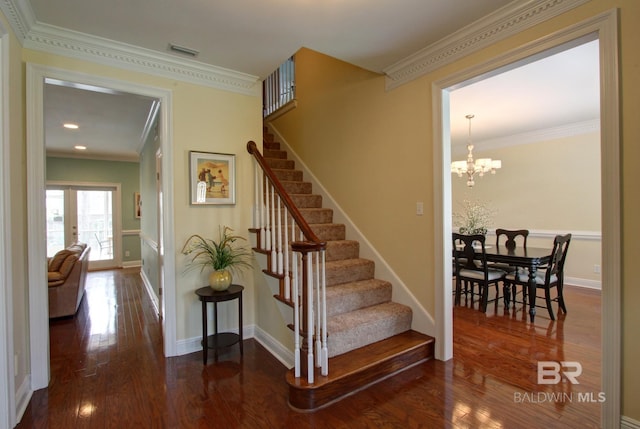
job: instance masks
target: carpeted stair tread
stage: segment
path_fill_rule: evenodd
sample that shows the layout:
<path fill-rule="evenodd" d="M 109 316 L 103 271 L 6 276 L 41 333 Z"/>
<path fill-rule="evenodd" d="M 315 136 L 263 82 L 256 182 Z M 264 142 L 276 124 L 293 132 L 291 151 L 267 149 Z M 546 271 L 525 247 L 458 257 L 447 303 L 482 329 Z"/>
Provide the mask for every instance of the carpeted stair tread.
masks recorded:
<path fill-rule="evenodd" d="M 392 302 L 388 302 L 341 314 L 328 318 L 327 323 L 329 357 L 336 356 L 406 331 L 411 329 L 412 313 L 410 308 L 404 305 Z"/>
<path fill-rule="evenodd" d="M 287 152 L 282 150 L 276 149 L 263 149 L 263 154 L 264 158 L 270 158 L 287 159 Z"/>
<path fill-rule="evenodd" d="M 359 256 L 359 242 L 355 240 L 333 240 L 325 242 L 327 245 L 326 250 L 325 261 L 332 261 L 348 259 L 357 259 Z"/>
<path fill-rule="evenodd" d="M 325 271 L 326 285 L 331 286 L 371 279 L 374 278 L 375 268 L 374 262 L 370 260 L 357 258 L 358 259 L 351 259 L 325 262 Z"/>
<path fill-rule="evenodd" d="M 312 224 L 332 223 L 333 219 L 333 210 L 331 209 L 319 207 L 313 207 L 311 208 L 299 208 L 300 213 L 302 214 L 307 223 Z"/>
<path fill-rule="evenodd" d="M 392 293 L 392 287 L 389 282 L 377 279 L 370 279 L 360 281 L 342 284 L 326 288 L 327 314 L 329 317 L 344 313 L 350 312 L 358 309 L 391 301 Z"/>
<path fill-rule="evenodd" d="M 317 194 L 290 194 L 291 199 L 298 208 L 310 208 L 315 207 L 317 208 L 322 207 L 323 202 L 322 200 L 322 196 Z"/>
<path fill-rule="evenodd" d="M 284 168 L 286 169 L 272 168 L 272 170 L 276 176 L 280 181 L 292 181 L 301 182 L 303 178 L 303 172 L 299 170 Z"/>
<path fill-rule="evenodd" d="M 346 229 L 344 224 L 337 224 L 331 223 L 329 224 L 323 223 L 319 224 L 309 224 L 309 226 L 314 233 L 319 239 L 323 241 L 344 240 L 346 235 Z"/>
<path fill-rule="evenodd" d="M 281 181 L 282 186 L 288 194 L 312 194 L 312 184 L 308 182 L 292 181 Z"/>
<path fill-rule="evenodd" d="M 272 169 L 294 169 L 295 167 L 295 161 L 287 159 L 267 158 L 266 157 L 265 161 L 268 166 Z"/>

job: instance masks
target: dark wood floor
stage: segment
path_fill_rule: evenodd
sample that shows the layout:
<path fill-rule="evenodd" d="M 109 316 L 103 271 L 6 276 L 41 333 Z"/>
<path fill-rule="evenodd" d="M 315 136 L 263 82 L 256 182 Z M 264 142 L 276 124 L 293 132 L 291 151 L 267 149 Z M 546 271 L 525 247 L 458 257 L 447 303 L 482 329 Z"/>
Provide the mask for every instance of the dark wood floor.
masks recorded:
<path fill-rule="evenodd" d="M 313 414 L 298 414 L 288 407 L 284 367 L 253 339 L 245 340 L 242 359 L 235 346 L 220 354 L 217 364 L 212 359 L 203 367 L 201 353 L 166 359 L 162 357 L 162 339 L 160 326 L 136 270 L 90 272 L 86 296 L 76 318 L 51 321 L 51 382 L 48 388 L 35 392 L 18 428 L 379 428 L 582 428 L 599 426 L 600 405 L 597 401 L 600 390 L 600 292 L 568 287 L 565 293 L 569 314 L 552 323 L 544 310 L 539 310 L 535 323 L 531 325 L 521 307 L 507 312 L 501 304 L 491 305 L 485 315 L 466 302 L 454 309 L 454 359 L 444 362 L 434 360 L 413 368 Z M 537 361 L 579 361 L 583 367 L 579 385 L 564 380 L 558 385 L 537 385 Z"/>

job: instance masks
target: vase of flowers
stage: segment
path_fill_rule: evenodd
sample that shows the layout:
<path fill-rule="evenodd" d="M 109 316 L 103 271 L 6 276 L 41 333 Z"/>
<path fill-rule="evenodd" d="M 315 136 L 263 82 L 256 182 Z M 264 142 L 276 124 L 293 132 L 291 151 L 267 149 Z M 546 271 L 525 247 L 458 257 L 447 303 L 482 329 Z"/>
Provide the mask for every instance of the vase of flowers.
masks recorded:
<path fill-rule="evenodd" d="M 492 220 L 493 212 L 483 203 L 479 201 L 463 200 L 463 211 L 454 213 L 454 218 L 455 222 L 459 227 L 460 234 L 471 235 L 481 234 L 485 236 L 488 231 L 488 226 Z"/>
<path fill-rule="evenodd" d="M 232 272 L 251 266 L 250 260 L 251 252 L 246 248 L 237 244 L 236 242 L 245 238 L 232 234 L 233 230 L 227 226 L 219 227 L 219 236 L 217 241 L 212 239 L 205 238 L 197 234 L 190 236 L 186 241 L 182 250 L 182 254 L 191 256 L 188 267 L 195 267 L 200 266 L 201 272 L 206 268 L 213 269 L 209 276 L 209 284 L 211 288 L 217 291 L 222 291 L 227 289 L 231 285 L 232 279 Z"/>

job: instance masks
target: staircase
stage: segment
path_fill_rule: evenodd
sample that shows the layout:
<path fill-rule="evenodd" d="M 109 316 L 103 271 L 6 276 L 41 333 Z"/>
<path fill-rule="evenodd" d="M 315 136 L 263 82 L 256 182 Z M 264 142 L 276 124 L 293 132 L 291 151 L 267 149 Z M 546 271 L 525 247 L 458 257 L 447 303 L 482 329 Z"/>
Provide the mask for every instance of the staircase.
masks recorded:
<path fill-rule="evenodd" d="M 292 369 L 286 377 L 290 388 L 289 402 L 292 407 L 302 411 L 310 411 L 323 407 L 367 386 L 433 357 L 434 338 L 411 330 L 412 312 L 409 307 L 392 301 L 392 286 L 389 282 L 375 278 L 375 265 L 373 261 L 359 258 L 359 242 L 346 239 L 345 225 L 333 223 L 333 210 L 322 207 L 322 197 L 312 193 L 312 184 L 303 181 L 303 172 L 295 169 L 295 163 L 287 158 L 287 153 L 265 128 L 262 153 L 267 164 L 273 171 L 316 236 L 326 243 L 326 297 L 329 364 L 329 375 L 315 377 L 314 383 L 310 384 L 303 378 L 295 378 Z M 292 305 L 280 292 L 275 298 L 287 304 Z M 281 279 L 276 273 L 265 269 L 265 273 Z"/>

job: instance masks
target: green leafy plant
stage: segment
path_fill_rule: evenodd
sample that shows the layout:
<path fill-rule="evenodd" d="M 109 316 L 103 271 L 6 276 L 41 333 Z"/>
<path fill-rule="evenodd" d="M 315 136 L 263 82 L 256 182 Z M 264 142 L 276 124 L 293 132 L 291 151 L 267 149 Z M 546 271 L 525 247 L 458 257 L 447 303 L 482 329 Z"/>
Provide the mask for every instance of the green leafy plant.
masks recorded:
<path fill-rule="evenodd" d="M 488 226 L 490 223 L 494 214 L 485 204 L 479 201 L 463 200 L 463 212 L 454 213 L 454 219 L 459 227 L 459 232 L 466 235 L 485 234 L 488 232 Z"/>
<path fill-rule="evenodd" d="M 248 249 L 235 243 L 240 240 L 245 240 L 243 237 L 232 234 L 233 230 L 227 226 L 219 227 L 219 237 L 218 241 L 205 238 L 197 234 L 190 236 L 186 241 L 181 252 L 185 255 L 191 255 L 191 259 L 188 265 L 188 268 L 200 266 L 201 272 L 207 267 L 209 267 L 216 271 L 224 269 L 234 272 L 244 268 L 251 267 L 250 259 L 252 254 Z"/>

